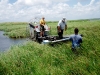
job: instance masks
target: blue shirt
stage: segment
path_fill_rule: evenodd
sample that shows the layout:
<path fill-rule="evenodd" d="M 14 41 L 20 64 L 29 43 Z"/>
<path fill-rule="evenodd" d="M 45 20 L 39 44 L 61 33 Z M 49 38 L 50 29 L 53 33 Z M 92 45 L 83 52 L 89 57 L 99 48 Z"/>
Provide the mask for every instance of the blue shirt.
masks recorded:
<path fill-rule="evenodd" d="M 81 36 L 77 34 L 77 35 L 74 34 L 70 36 L 70 40 L 72 41 L 72 48 L 75 48 L 80 46 L 80 43 L 82 43 L 82 37 Z"/>

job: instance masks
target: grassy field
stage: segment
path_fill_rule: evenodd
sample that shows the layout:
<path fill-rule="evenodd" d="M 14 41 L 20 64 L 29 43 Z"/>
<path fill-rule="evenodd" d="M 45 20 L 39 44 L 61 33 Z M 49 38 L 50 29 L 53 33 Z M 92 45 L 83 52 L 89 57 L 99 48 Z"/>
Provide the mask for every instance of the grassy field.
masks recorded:
<path fill-rule="evenodd" d="M 100 21 L 68 21 L 68 28 L 66 32 L 63 33 L 66 35 L 73 34 L 73 31 L 75 27 L 79 28 L 79 33 L 84 35 L 82 44 L 81 49 L 77 50 L 77 52 L 72 52 L 70 46 L 71 48 L 71 42 L 69 42 L 57 44 L 54 46 L 39 44 L 35 42 L 31 41 L 28 42 L 24 45 L 20 45 L 12 47 L 11 48 L 11 49 L 6 52 L 0 54 L 0 75 L 100 75 L 100 37 Z M 26 33 L 26 29 L 27 23 L 1 23 L 0 26 L 0 30 L 4 30 L 7 35 L 11 37 L 27 37 Z M 56 35 L 56 28 L 57 22 L 50 22 L 46 23 L 51 27 L 51 35 Z"/>

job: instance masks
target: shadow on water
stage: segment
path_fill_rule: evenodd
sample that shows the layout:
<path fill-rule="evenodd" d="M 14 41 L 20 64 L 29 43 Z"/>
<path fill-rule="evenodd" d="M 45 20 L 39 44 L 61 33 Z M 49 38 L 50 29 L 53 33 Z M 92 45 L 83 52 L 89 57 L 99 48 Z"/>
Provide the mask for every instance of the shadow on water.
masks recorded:
<path fill-rule="evenodd" d="M 26 40 L 26 38 L 13 39 L 8 37 L 9 36 L 4 36 L 3 34 L 5 33 L 2 31 L 0 31 L 0 52 L 3 52 L 7 50 L 12 46 L 14 45 L 23 44 Z"/>

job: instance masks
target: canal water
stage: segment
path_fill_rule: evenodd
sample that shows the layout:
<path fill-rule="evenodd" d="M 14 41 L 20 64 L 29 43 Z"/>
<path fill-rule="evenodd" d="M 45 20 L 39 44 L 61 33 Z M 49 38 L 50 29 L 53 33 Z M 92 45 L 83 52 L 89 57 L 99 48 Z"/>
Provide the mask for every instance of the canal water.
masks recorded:
<path fill-rule="evenodd" d="M 5 33 L 2 31 L 0 31 L 0 52 L 3 52 L 8 50 L 11 46 L 23 44 L 26 40 L 26 38 L 22 39 L 24 38 L 14 39 L 7 37 L 9 36 L 2 35 Z"/>

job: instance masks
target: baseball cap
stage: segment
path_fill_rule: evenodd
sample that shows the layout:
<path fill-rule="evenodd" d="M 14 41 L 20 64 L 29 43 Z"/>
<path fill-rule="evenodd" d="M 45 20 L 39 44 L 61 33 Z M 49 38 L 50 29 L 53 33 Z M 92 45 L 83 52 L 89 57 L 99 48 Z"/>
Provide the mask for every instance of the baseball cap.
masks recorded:
<path fill-rule="evenodd" d="M 65 20 L 67 18 L 64 17 L 61 19 Z"/>
<path fill-rule="evenodd" d="M 45 19 L 45 17 L 42 17 L 42 19 Z"/>

